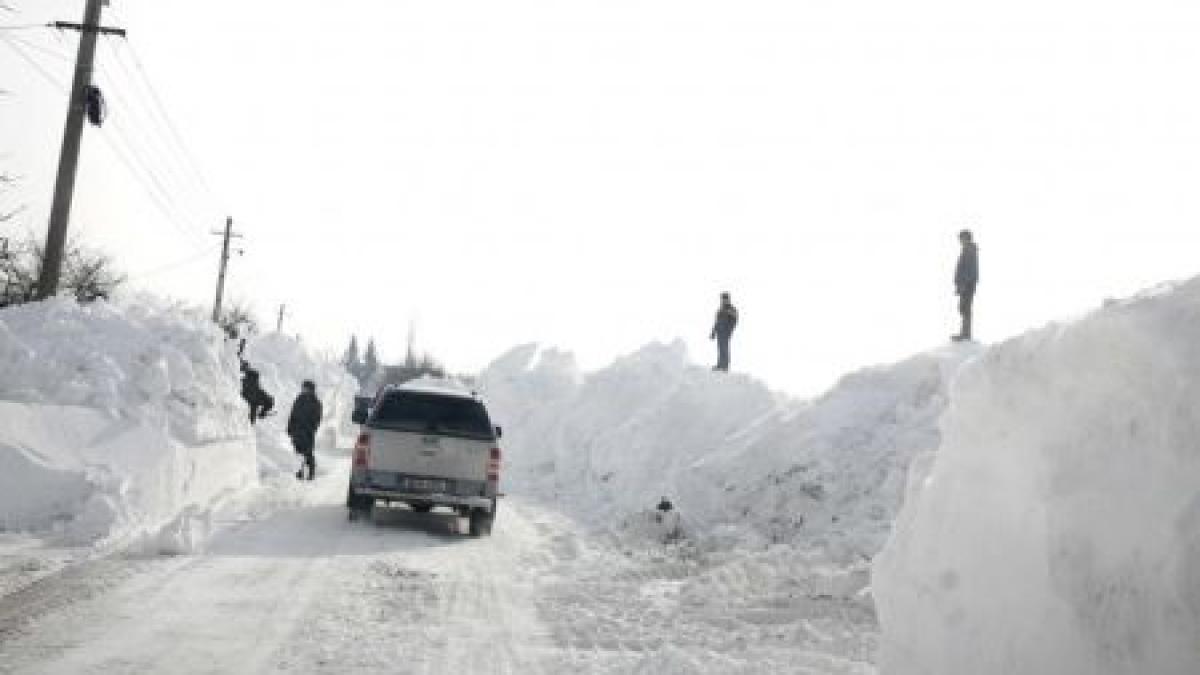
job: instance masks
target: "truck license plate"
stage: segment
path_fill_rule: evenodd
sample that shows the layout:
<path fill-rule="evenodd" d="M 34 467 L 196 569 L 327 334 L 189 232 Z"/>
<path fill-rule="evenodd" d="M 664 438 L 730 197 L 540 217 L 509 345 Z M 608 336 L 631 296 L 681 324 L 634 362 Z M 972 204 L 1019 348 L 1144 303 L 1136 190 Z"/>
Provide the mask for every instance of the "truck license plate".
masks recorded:
<path fill-rule="evenodd" d="M 425 479 L 418 479 L 410 478 L 405 480 L 405 488 L 412 490 L 426 492 L 444 492 L 446 488 L 446 482 L 441 480 Z"/>

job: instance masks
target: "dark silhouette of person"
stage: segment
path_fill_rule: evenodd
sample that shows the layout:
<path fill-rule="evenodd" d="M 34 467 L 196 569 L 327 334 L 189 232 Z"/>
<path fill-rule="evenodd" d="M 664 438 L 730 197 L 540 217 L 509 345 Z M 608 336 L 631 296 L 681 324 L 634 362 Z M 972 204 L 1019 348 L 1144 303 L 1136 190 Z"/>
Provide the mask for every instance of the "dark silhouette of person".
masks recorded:
<path fill-rule="evenodd" d="M 720 296 L 720 305 L 717 311 L 713 327 L 709 339 L 716 339 L 718 348 L 718 358 L 717 363 L 712 370 L 727 372 L 730 364 L 730 339 L 738 321 L 738 313 L 736 308 L 731 304 L 729 292 L 722 292 Z"/>
<path fill-rule="evenodd" d="M 959 298 L 958 307 L 962 322 L 959 334 L 951 337 L 957 341 L 972 340 L 973 305 L 979 274 L 978 253 L 977 246 L 970 231 L 964 229 L 959 234 L 959 238 L 962 248 L 957 262 L 954 278 L 956 293 Z"/>
<path fill-rule="evenodd" d="M 302 389 L 292 406 L 286 430 L 291 439 L 296 452 L 301 455 L 304 463 L 295 476 L 303 481 L 305 466 L 308 470 L 307 480 L 314 479 L 316 465 L 314 453 L 315 437 L 322 418 L 322 405 L 315 393 L 315 384 L 310 380 L 305 380 L 302 385 Z"/>
<path fill-rule="evenodd" d="M 241 389 L 241 394 L 249 407 L 249 420 L 252 425 L 260 418 L 268 414 L 273 409 L 274 398 L 261 388 L 259 372 L 243 361 L 242 366 L 243 375 Z"/>

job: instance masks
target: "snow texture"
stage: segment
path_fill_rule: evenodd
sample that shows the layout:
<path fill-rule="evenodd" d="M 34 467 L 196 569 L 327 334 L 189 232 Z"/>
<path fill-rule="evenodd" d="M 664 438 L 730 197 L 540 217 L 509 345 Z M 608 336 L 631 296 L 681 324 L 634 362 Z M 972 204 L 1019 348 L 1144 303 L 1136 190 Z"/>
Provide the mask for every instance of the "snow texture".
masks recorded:
<path fill-rule="evenodd" d="M 830 553 L 834 558 L 848 562 L 872 557 L 882 546 L 901 501 L 908 466 L 914 456 L 935 449 L 940 441 L 937 421 L 945 407 L 947 384 L 961 363 L 978 352 L 976 345 L 952 346 L 887 367 L 871 368 L 844 378 L 828 394 L 813 402 L 797 401 L 769 390 L 760 382 L 746 375 L 715 373 L 690 362 L 682 343 L 650 345 L 596 373 L 582 374 L 571 355 L 530 345 L 516 348 L 495 361 L 480 377 L 479 386 L 497 423 L 506 427 L 505 446 L 519 449 L 506 456 L 504 479 L 511 489 L 555 501 L 572 514 L 592 523 L 616 522 L 649 511 L 666 495 L 682 516 L 681 531 L 719 546 L 798 544 Z"/>
<path fill-rule="evenodd" d="M 303 378 L 315 379 L 324 398 L 327 419 L 318 442 L 331 448 L 353 432 L 348 419 L 354 388 L 351 379 L 334 361 L 308 353 L 293 339 L 273 334 L 251 339 L 246 350 L 276 395 L 278 413 L 252 429 L 241 394 L 237 350 L 201 311 L 143 295 L 111 302 L 82 305 L 63 298 L 0 310 L 0 530 L 11 538 L 23 533 L 60 546 L 143 548 L 150 551 L 185 552 L 201 546 L 211 528 L 211 510 L 227 498 L 258 484 L 259 472 L 294 470 L 295 457 L 282 432 L 287 412 Z"/>
<path fill-rule="evenodd" d="M 1125 302 L 1113 302 L 1076 322 L 1053 325 L 993 348 L 960 375 L 942 424 L 944 440 L 936 455 L 927 453 L 915 463 L 906 502 L 892 539 L 875 566 L 875 593 L 883 629 L 881 668 L 887 675 L 1133 675 L 1193 675 L 1200 672 L 1200 343 L 1200 279 L 1175 288 L 1162 288 Z"/>
<path fill-rule="evenodd" d="M 80 545 L 102 542 L 131 544 L 141 537 L 150 548 L 188 546 L 197 533 L 188 514 L 254 482 L 254 450 L 236 386 L 237 361 L 217 330 L 197 312 L 143 296 L 116 304 L 100 302 L 82 306 L 64 298 L 9 308 L 0 313 L 0 529 L 41 533 L 59 544 Z"/>

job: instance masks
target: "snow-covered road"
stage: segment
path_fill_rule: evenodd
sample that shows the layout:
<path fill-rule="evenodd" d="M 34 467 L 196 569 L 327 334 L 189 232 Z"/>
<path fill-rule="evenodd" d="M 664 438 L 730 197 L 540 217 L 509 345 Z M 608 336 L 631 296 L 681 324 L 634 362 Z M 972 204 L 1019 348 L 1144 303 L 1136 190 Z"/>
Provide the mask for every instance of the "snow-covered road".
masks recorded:
<path fill-rule="evenodd" d="M 227 523 L 202 555 L 111 558 L 74 566 L 0 599 L 0 673 L 88 673 L 393 672 L 397 673 L 718 672 L 872 673 L 873 619 L 859 611 L 756 581 L 745 567 L 714 569 L 680 550 L 630 551 L 608 537 L 584 535 L 570 519 L 535 503 L 513 498 L 504 499 L 493 537 L 475 540 L 457 533 L 450 515 L 419 515 L 399 508 L 379 510 L 373 522 L 348 523 L 343 506 L 346 459 L 327 457 L 334 469 L 310 485 L 284 487 L 298 498 L 280 501 L 277 488 L 263 487 L 262 508 L 247 508 L 237 522 Z"/>

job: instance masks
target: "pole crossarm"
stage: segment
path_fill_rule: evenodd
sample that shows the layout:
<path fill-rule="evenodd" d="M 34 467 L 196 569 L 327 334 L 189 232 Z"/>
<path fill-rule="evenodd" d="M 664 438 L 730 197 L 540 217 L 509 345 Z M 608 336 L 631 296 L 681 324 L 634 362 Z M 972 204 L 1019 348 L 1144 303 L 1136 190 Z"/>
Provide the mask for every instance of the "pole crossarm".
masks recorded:
<path fill-rule="evenodd" d="M 84 32 L 92 32 L 107 35 L 114 35 L 122 37 L 127 37 L 126 30 L 121 28 L 85 25 L 78 23 L 62 21 L 55 21 L 47 25 L 62 30 L 69 29 Z"/>

